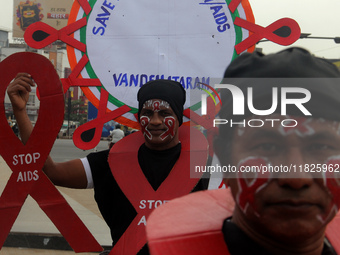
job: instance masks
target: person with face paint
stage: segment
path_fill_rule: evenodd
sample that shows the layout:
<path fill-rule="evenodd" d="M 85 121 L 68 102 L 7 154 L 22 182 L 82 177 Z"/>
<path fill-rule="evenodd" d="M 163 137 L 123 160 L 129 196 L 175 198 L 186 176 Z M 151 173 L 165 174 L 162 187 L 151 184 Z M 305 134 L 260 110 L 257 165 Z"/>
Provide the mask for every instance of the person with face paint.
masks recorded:
<path fill-rule="evenodd" d="M 256 52 L 252 54 L 244 53 L 230 64 L 225 73 L 222 84 L 232 84 L 237 86 L 247 98 L 249 92 L 248 88 L 252 86 L 252 102 L 255 109 L 268 110 L 273 104 L 273 86 L 280 92 L 284 88 L 306 88 L 311 94 L 311 98 L 302 105 L 312 114 L 307 116 L 301 111 L 302 107 L 287 107 L 287 112 L 282 116 L 283 105 L 279 104 L 276 110 L 265 116 L 256 115 L 247 108 L 242 116 L 233 115 L 233 97 L 229 89 L 221 90 L 222 105 L 218 118 L 228 120 L 233 119 L 234 123 L 249 123 L 245 125 L 219 125 L 219 134 L 215 140 L 215 151 L 222 166 L 235 166 L 234 170 L 226 173 L 224 181 L 228 188 L 223 190 L 203 191 L 176 199 L 154 211 L 150 216 L 147 223 L 147 234 L 151 254 L 229 254 L 233 255 L 254 254 L 311 254 L 315 255 L 340 254 L 340 241 L 339 237 L 340 219 L 338 212 L 340 204 L 340 183 L 339 179 L 340 147 L 340 72 L 331 62 L 313 56 L 306 50 L 299 48 L 290 48 L 274 54 L 266 55 Z M 288 98 L 301 99 L 301 94 L 293 93 Z M 160 222 L 168 222 L 160 227 Z"/>
<path fill-rule="evenodd" d="M 137 98 L 139 103 L 138 116 L 144 141 L 141 146 L 135 143 L 133 137 L 142 136 L 136 132 L 119 141 L 111 148 L 116 148 L 116 153 L 124 145 L 125 139 L 130 139 L 127 147 L 131 149 L 131 154 L 137 154 L 136 158 L 132 158 L 127 162 L 117 162 L 122 167 L 121 171 L 127 171 L 140 168 L 152 188 L 156 191 L 172 171 L 180 166 L 177 162 L 183 162 L 183 155 L 181 158 L 182 147 L 188 148 L 188 144 L 181 143 L 179 129 L 183 121 L 183 109 L 186 98 L 186 93 L 181 84 L 170 80 L 156 80 L 144 84 L 139 90 Z M 60 163 L 55 162 L 49 157 L 46 162 L 43 170 L 55 185 L 73 188 L 94 188 L 96 201 L 103 217 L 110 229 L 113 242 L 113 246 L 117 243 L 137 214 L 135 209 L 123 192 L 112 174 L 108 161 L 110 149 L 104 151 L 90 153 L 87 157 Z M 26 113 L 26 96 L 34 84 L 29 74 L 21 73 L 16 78 L 8 87 L 8 92 L 19 127 L 21 136 L 25 144 L 33 128 Z M 192 191 L 196 191 L 206 189 L 208 185 L 207 180 L 202 179 L 196 181 Z M 145 244 L 138 254 L 149 254 L 148 248 Z M 146 201 L 139 206 L 149 206 Z M 176 185 L 170 189 L 182 189 Z M 134 243 L 129 243 L 128 246 L 134 246 Z M 179 169 L 183 172 L 189 169 Z M 142 220 L 139 224 L 146 224 Z M 112 162 L 115 168 L 116 162 Z M 130 183 L 132 190 L 134 185 Z"/>

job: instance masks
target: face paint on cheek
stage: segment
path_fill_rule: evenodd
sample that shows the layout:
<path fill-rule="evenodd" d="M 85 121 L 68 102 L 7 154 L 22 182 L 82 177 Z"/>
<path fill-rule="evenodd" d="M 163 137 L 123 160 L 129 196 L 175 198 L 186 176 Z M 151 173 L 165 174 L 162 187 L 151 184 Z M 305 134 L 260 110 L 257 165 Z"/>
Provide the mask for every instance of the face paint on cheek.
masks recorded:
<path fill-rule="evenodd" d="M 325 221 L 334 214 L 336 214 L 339 209 L 340 205 L 340 176 L 337 176 L 337 172 L 340 172 L 340 155 L 336 156 L 333 156 L 329 158 L 325 161 L 325 165 L 327 165 L 327 170 L 325 175 L 324 176 L 324 184 L 332 196 L 332 202 L 331 209 L 328 215 L 327 215 L 323 217 L 322 216 L 318 217 L 319 220 L 323 222 Z"/>
<path fill-rule="evenodd" d="M 174 134 L 175 121 L 176 121 L 174 117 L 170 116 L 164 118 L 164 123 L 167 128 L 167 130 L 159 136 L 163 140 L 167 138 L 168 136 L 173 137 L 174 137 L 175 133 Z"/>
<path fill-rule="evenodd" d="M 257 157 L 248 157 L 245 159 L 240 161 L 238 165 L 238 174 L 237 178 L 238 184 L 238 192 L 236 197 L 236 201 L 243 212 L 245 213 L 249 207 L 253 208 L 257 216 L 259 216 L 258 209 L 255 202 L 255 195 L 262 189 L 267 186 L 270 179 L 270 173 L 263 171 L 266 166 L 268 166 L 268 163 L 266 159 Z M 253 174 L 250 179 L 249 173 Z M 251 168 L 255 171 L 250 172 Z"/>
<path fill-rule="evenodd" d="M 148 131 L 147 127 L 150 121 L 149 117 L 145 116 L 141 116 L 140 119 L 141 130 L 144 136 L 145 136 L 149 139 L 151 140 L 152 138 L 152 134 Z"/>

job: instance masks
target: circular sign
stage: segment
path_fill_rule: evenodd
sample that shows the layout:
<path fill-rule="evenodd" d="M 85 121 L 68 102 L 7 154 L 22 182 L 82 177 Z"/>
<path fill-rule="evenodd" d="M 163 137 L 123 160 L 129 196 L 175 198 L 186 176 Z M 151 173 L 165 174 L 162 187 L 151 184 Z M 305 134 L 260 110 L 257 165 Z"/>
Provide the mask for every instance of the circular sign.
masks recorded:
<path fill-rule="evenodd" d="M 135 128 L 139 127 L 134 115 L 138 111 L 137 92 L 142 85 L 150 80 L 161 79 L 170 79 L 180 82 L 187 92 L 187 98 L 185 108 L 190 108 L 200 114 L 200 91 L 197 84 L 202 83 L 209 84 L 215 78 L 221 79 L 228 64 L 237 56 L 234 47 L 249 36 L 249 31 L 234 25 L 233 21 L 237 17 L 253 22 L 254 18 L 248 1 L 243 1 L 233 13 L 229 10 L 228 5 L 231 1 L 202 0 L 196 1 L 150 0 L 131 1 L 107 0 L 103 1 L 89 0 L 92 11 L 87 16 L 77 1 L 74 2 L 70 16 L 69 23 L 75 22 L 83 17 L 87 17 L 87 25 L 74 33 L 74 38 L 86 44 L 86 52 L 84 53 L 68 46 L 68 56 L 72 70 L 85 53 L 89 61 L 81 73 L 82 78 L 99 78 L 103 86 L 82 88 L 86 96 L 97 108 L 99 104 L 100 90 L 103 88 L 109 92 L 108 110 L 113 110 L 127 104 L 132 110 L 115 120 L 123 124 Z"/>

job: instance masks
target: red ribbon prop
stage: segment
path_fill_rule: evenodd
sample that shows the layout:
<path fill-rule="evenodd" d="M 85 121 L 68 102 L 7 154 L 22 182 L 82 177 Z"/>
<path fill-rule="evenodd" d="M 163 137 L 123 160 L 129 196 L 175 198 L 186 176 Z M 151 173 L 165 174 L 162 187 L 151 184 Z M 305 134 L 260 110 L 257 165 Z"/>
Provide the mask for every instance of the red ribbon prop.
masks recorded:
<path fill-rule="evenodd" d="M 231 216 L 235 205 L 230 189 L 214 190 L 196 192 L 174 200 L 154 211 L 150 216 L 146 229 L 150 254 L 155 255 L 193 255 L 202 254 L 225 255 L 230 255 L 229 251 L 226 245 L 222 231 L 222 226 L 224 221 L 227 217 Z"/>
<path fill-rule="evenodd" d="M 94 86 L 101 86 L 101 83 L 99 79 L 93 79 L 77 78 L 89 60 L 87 56 L 88 55 L 83 55 L 83 56 L 77 64 L 68 78 L 61 79 L 63 87 L 63 91 L 65 94 L 67 90 L 72 86 L 79 86 L 83 87 Z"/>
<path fill-rule="evenodd" d="M 26 52 L 14 54 L 4 60 L 0 65 L 1 84 L 0 89 L 1 102 L 0 107 L 0 125 L 1 129 L 0 138 L 0 153 L 13 172 L 0 198 L 0 248 L 2 247 L 28 195 L 35 199 L 41 208 L 52 221 L 74 250 L 76 252 L 102 251 L 102 248 L 94 238 L 69 205 L 64 198 L 41 170 L 49 154 L 63 121 L 64 109 L 64 99 L 59 78 L 50 61 L 46 58 L 40 55 Z M 39 88 L 41 97 L 40 101 L 41 105 L 38 119 L 30 137 L 25 145 L 17 138 L 8 124 L 5 116 L 4 99 L 7 87 L 18 72 L 29 72 Z"/>
<path fill-rule="evenodd" d="M 232 0 L 228 6 L 230 11 L 233 13 L 234 13 L 238 6 L 242 1 L 243 0 Z"/>
<path fill-rule="evenodd" d="M 138 149 L 145 141 L 141 131 L 131 134 L 113 146 L 110 152 L 109 159 L 110 168 L 115 179 L 123 192 L 135 209 L 138 214 L 113 248 L 109 255 L 117 254 L 134 255 L 145 245 L 146 241 L 145 224 L 141 223 L 145 221 L 154 208 L 163 203 L 174 198 L 182 196 L 191 192 L 199 180 L 190 178 L 190 171 L 194 171 L 194 165 L 205 166 L 207 158 L 207 142 L 202 133 L 195 129 L 185 126 L 181 126 L 178 131 L 180 136 L 179 138 L 182 144 L 182 150 L 179 158 L 169 175 L 156 191 L 152 187 L 146 178 L 138 163 Z M 140 208 L 141 200 L 152 201 L 152 204 L 148 203 L 145 209 Z"/>
<path fill-rule="evenodd" d="M 87 15 L 89 15 L 90 11 L 91 13 L 92 8 L 87 0 L 78 0 L 78 2 L 81 6 L 86 14 Z"/>
<path fill-rule="evenodd" d="M 295 20 L 288 18 L 283 18 L 274 22 L 270 25 L 265 28 L 238 17 L 235 20 L 234 24 L 241 27 L 246 29 L 254 33 L 244 40 L 235 46 L 235 49 L 238 54 L 246 50 L 250 47 L 254 45 L 262 39 L 265 38 L 269 40 L 278 44 L 286 46 L 291 44 L 298 40 L 300 36 L 301 32 L 300 28 L 298 24 Z M 277 35 L 273 32 L 283 27 L 289 27 L 291 31 L 290 35 L 287 37 L 282 37 Z"/>
<path fill-rule="evenodd" d="M 75 130 L 73 137 L 73 141 L 76 146 L 81 149 L 86 150 L 93 148 L 100 142 L 101 137 L 102 133 L 102 129 L 105 123 L 118 117 L 126 113 L 132 109 L 129 106 L 125 105 L 109 113 L 106 113 L 107 104 L 109 93 L 105 90 L 101 88 L 101 96 L 99 104 L 98 114 L 97 118 L 82 125 Z M 93 137 L 86 137 L 86 133 L 94 129 L 95 130 Z"/>
<path fill-rule="evenodd" d="M 62 29 L 58 30 L 42 22 L 36 22 L 30 25 L 25 31 L 24 38 L 27 44 L 31 47 L 36 49 L 40 49 L 45 47 L 49 45 L 58 40 L 60 40 L 69 45 L 83 52 L 86 50 L 86 45 L 70 36 L 73 33 L 77 30 L 86 25 L 87 21 L 85 17 L 75 22 L 70 24 Z M 42 37 L 47 36 L 41 40 L 41 34 Z"/>

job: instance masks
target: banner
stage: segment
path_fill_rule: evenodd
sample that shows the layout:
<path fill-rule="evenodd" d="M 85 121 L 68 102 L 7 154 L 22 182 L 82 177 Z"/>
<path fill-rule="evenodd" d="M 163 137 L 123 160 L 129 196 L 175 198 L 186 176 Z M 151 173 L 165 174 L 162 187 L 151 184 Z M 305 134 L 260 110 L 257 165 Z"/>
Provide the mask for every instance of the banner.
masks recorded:
<path fill-rule="evenodd" d="M 230 11 L 228 4 L 232 1 L 194 0 L 188 1 L 150 0 L 130 1 L 108 0 L 104 1 L 90 0 L 87 5 L 81 1 L 75 1 L 71 13 L 69 24 L 78 22 L 87 17 L 87 25 L 74 33 L 74 38 L 86 45 L 86 53 L 72 47 L 68 47 L 68 56 L 72 70 L 86 56 L 89 60 L 81 73 L 82 78 L 99 79 L 103 88 L 109 92 L 109 100 L 107 108 L 112 111 L 126 104 L 132 110 L 115 120 L 125 125 L 135 128 L 139 128 L 138 124 L 134 115 L 137 111 L 137 90 L 146 82 L 157 79 L 169 79 L 179 81 L 187 92 L 187 102 L 184 106 L 200 113 L 200 90 L 198 84 L 203 83 L 209 84 L 211 78 L 222 77 L 225 69 L 232 60 L 238 56 L 234 47 L 249 36 L 249 31 L 233 24 L 237 17 L 253 23 L 254 19 L 249 3 L 245 0 Z M 101 87 L 88 87 L 83 90 L 88 99 L 98 108 L 99 105 Z M 194 104 L 190 104 L 195 96 Z M 249 47 L 251 51 L 254 47 Z"/>
<path fill-rule="evenodd" d="M 50 0 L 29 0 L 25 1 L 21 0 L 14 0 L 13 2 L 14 6 L 13 11 L 14 11 L 13 26 L 13 37 L 23 38 L 26 28 L 33 23 L 41 21 L 51 26 L 56 29 L 64 28 L 67 24 L 70 12 L 74 0 L 60 0 L 56 1 Z"/>

